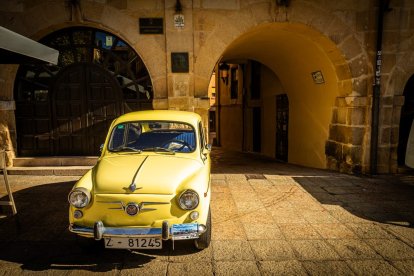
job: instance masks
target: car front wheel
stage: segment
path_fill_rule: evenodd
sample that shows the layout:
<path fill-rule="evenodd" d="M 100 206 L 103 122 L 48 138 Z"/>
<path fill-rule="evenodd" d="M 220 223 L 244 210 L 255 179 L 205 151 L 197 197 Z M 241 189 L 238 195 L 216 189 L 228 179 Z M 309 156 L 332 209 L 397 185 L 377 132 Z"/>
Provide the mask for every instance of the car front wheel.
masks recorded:
<path fill-rule="evenodd" d="M 209 208 L 206 226 L 206 232 L 205 232 L 199 236 L 199 238 L 194 240 L 194 244 L 196 248 L 200 250 L 204 249 L 208 247 L 211 241 L 211 215 L 210 208 Z"/>

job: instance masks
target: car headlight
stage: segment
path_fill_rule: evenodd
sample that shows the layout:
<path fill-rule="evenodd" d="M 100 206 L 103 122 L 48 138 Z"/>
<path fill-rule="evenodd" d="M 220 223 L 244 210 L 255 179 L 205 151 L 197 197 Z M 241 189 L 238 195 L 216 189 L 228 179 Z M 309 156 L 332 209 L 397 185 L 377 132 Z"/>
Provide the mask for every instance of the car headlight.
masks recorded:
<path fill-rule="evenodd" d="M 72 205 L 77 208 L 82 208 L 88 205 L 90 201 L 90 193 L 87 189 L 83 188 L 76 188 L 70 192 L 68 198 L 69 203 Z"/>
<path fill-rule="evenodd" d="M 199 197 L 197 193 L 195 191 L 191 190 L 186 190 L 180 195 L 179 200 L 179 204 L 181 209 L 188 210 L 192 210 L 196 208 L 198 206 L 199 202 Z"/>

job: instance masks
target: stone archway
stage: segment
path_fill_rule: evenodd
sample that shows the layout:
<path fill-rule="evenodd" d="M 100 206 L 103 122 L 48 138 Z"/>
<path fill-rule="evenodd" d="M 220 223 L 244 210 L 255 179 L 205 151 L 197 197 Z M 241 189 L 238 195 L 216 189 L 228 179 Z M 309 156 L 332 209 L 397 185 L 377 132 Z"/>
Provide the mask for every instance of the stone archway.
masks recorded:
<path fill-rule="evenodd" d="M 345 159 L 342 152 L 331 151 L 331 146 L 343 148 L 343 144 L 349 144 L 355 141 L 344 140 L 343 131 L 353 131 L 351 122 L 347 122 L 346 113 L 357 109 L 345 107 L 345 96 L 352 91 L 350 86 L 352 75 L 341 52 L 330 39 L 311 27 L 295 23 L 267 23 L 255 27 L 239 36 L 223 52 L 219 64 L 230 63 L 229 78 L 225 83 L 219 78 L 218 86 L 220 90 L 219 101 L 220 134 L 220 144 L 227 148 L 256 152 L 274 158 L 278 156 L 276 146 L 277 96 L 285 94 L 289 99 L 289 127 L 286 126 L 288 139 L 285 146 L 288 153 L 285 159 L 290 163 L 319 168 L 328 168 L 328 157 L 332 156 L 341 162 Z M 238 97 L 233 97 L 233 80 L 239 80 Z M 262 146 L 259 150 L 253 146 L 255 137 L 258 131 Z M 360 166 L 362 157 L 353 155 L 354 162 Z M 362 149 L 362 140 L 357 140 L 355 145 Z M 256 62 L 262 65 L 258 67 L 259 74 L 255 73 Z M 234 78 L 230 72 L 234 71 L 239 73 Z M 261 129 L 257 128 L 256 122 L 260 122 Z M 258 94 L 253 90 L 260 86 Z M 229 123 L 232 127 L 228 128 Z"/>
<path fill-rule="evenodd" d="M 152 109 L 152 101 L 153 95 L 152 84 L 148 71 L 140 58 L 133 49 L 117 36 L 97 29 L 86 27 L 71 27 L 54 32 L 41 40 L 42 43 L 59 50 L 60 54 L 58 66 L 36 64 L 22 65 L 18 71 L 15 84 L 17 143 L 18 156 L 82 155 L 99 155 L 99 146 L 104 140 L 109 125 L 113 119 L 125 112 L 148 109 Z"/>

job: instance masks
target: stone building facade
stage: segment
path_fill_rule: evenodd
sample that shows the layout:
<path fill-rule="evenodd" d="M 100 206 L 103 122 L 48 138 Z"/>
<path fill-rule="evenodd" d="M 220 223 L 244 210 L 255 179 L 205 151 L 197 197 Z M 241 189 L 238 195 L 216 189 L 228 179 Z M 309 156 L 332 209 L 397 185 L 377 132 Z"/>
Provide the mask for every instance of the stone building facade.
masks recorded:
<path fill-rule="evenodd" d="M 150 78 L 150 100 L 152 109 L 173 109 L 193 111 L 201 114 L 208 126 L 210 103 L 208 89 L 211 77 L 215 77 L 216 88 L 215 115 L 217 130 L 217 144 L 227 148 L 256 152 L 291 163 L 352 173 L 370 173 L 371 114 L 379 7 L 379 1 L 356 1 L 294 0 L 286 1 L 264 0 L 88 0 L 69 1 L 61 0 L 40 1 L 36 0 L 2 0 L 0 7 L 0 25 L 38 41 L 67 28 L 87 28 L 113 36 L 136 53 Z M 401 110 L 413 110 L 404 100 L 411 92 L 409 82 L 414 73 L 414 2 L 406 0 L 391 0 L 384 16 L 382 55 L 377 172 L 382 173 L 395 173 L 401 166 L 398 155 L 405 154 L 399 147 L 406 142 L 400 134 Z M 0 68 L 0 147 L 6 150 L 9 166 L 22 152 L 18 150 L 26 143 L 18 139 L 23 131 L 16 122 L 25 107 L 17 104 L 19 65 L 2 64 Z M 152 34 L 141 31 L 140 19 L 162 19 L 161 32 Z M 225 78 L 220 69 L 222 64 L 230 65 Z M 289 103 L 283 109 L 282 102 Z"/>

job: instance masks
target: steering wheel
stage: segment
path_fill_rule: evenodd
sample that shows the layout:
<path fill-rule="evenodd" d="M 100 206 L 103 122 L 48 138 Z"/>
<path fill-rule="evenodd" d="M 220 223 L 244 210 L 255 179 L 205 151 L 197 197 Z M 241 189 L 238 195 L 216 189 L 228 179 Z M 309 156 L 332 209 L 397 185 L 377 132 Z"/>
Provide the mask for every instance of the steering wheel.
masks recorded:
<path fill-rule="evenodd" d="M 164 147 L 171 145 L 173 143 L 175 143 L 180 145 L 182 146 L 177 149 L 176 150 L 180 151 L 184 149 L 184 148 L 188 148 L 191 152 L 193 150 L 190 144 L 185 141 L 177 139 L 172 139 L 168 141 L 163 144 L 163 148 Z"/>

